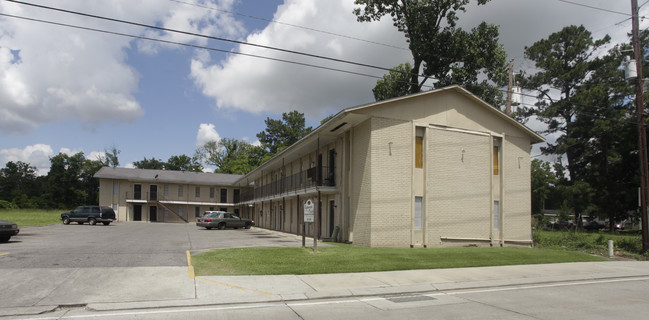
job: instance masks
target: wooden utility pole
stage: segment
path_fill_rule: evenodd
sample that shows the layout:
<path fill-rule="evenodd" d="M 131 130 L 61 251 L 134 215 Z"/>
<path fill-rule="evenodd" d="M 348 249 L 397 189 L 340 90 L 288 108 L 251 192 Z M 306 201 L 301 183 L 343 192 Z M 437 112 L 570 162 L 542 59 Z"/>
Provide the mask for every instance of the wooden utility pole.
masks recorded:
<path fill-rule="evenodd" d="M 637 0 L 631 0 L 632 20 L 632 38 L 634 53 L 634 57 L 636 61 L 637 76 L 635 80 L 636 98 L 636 109 L 638 137 L 638 147 L 640 164 L 641 182 L 641 193 L 640 200 L 642 236 L 642 249 L 645 253 L 649 248 L 649 234 L 647 208 L 649 196 L 648 190 L 649 182 L 649 174 L 648 176 L 649 162 L 647 152 L 646 123 L 644 117 L 643 79 L 642 70 L 642 65 L 643 57 L 641 53 L 641 47 L 639 35 L 639 21 Z"/>
<path fill-rule="evenodd" d="M 513 82 L 513 74 L 514 60 L 511 60 L 509 64 L 509 77 L 507 95 L 506 110 L 506 114 L 511 117 L 512 94 Z"/>

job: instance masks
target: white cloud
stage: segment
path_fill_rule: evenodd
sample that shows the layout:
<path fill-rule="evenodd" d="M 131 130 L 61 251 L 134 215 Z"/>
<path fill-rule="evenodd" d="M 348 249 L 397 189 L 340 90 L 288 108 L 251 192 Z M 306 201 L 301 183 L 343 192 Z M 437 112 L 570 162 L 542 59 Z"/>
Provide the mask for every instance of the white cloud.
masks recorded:
<path fill-rule="evenodd" d="M 342 108 L 373 100 L 371 90 L 378 79 L 237 55 L 230 55 L 226 60 L 211 64 L 202 59 L 193 59 L 191 69 L 191 76 L 204 95 L 215 98 L 218 108 L 233 108 L 255 113 L 268 112 L 279 113 L 297 109 L 309 117 L 319 119 Z M 265 30 L 247 36 L 247 42 L 344 60 L 348 60 L 390 68 L 411 59 L 409 51 L 397 49 L 292 27 L 282 24 L 270 23 Z M 322 30 L 399 46 L 406 47 L 404 37 L 396 31 L 389 19 L 373 23 L 358 23 L 352 12 L 354 6 L 353 1 L 342 0 L 328 1 L 306 0 L 287 0 L 278 9 L 273 19 L 286 23 Z M 247 46 L 240 46 L 237 51 L 246 53 L 340 69 L 378 76 L 382 76 L 386 71 L 366 68 Z"/>
<path fill-rule="evenodd" d="M 45 175 L 49 172 L 50 164 L 50 157 L 54 156 L 53 150 L 50 145 L 42 144 L 36 144 L 34 145 L 28 146 L 23 149 L 13 148 L 0 150 L 0 158 L 2 163 L 4 164 L 8 162 L 17 162 L 19 161 L 30 164 L 32 166 L 37 168 L 37 175 Z"/>
<path fill-rule="evenodd" d="M 202 57 L 193 59 L 191 67 L 191 76 L 204 95 L 214 98 L 217 107 L 238 109 L 253 113 L 272 112 L 277 114 L 296 109 L 312 119 L 318 119 L 344 108 L 373 101 L 371 90 L 376 83 L 376 79 L 236 55 L 229 55 L 225 60 L 212 62 Z M 626 33 L 630 30 L 629 22 L 615 25 L 627 17 L 623 15 L 581 7 L 557 1 L 553 2 L 526 0 L 501 0 L 488 2 L 485 6 L 476 6 L 473 1 L 465 13 L 459 13 L 460 25 L 468 31 L 483 21 L 500 25 L 500 39 L 508 53 L 510 59 L 515 59 L 516 70 L 534 67 L 530 61 L 524 61 L 524 48 L 570 24 L 584 24 L 598 39 L 609 33 L 613 38 L 613 42 L 627 41 Z M 412 59 L 409 51 L 396 49 L 360 41 L 274 23 L 270 23 L 265 29 L 248 36 L 246 42 L 253 43 L 390 68 Z M 354 6 L 353 1 L 343 0 L 322 1 L 312 0 L 285 0 L 283 5 L 279 6 L 273 19 L 281 22 L 407 48 L 404 36 L 396 31 L 389 16 L 385 16 L 380 22 L 358 23 L 352 12 Z M 236 51 L 252 54 L 337 68 L 382 76 L 386 71 L 367 69 L 241 45 Z M 630 12 L 630 5 L 626 2 L 617 2 L 598 0 L 587 4 L 619 12 Z M 649 10 L 647 5 L 642 11 Z"/>
<path fill-rule="evenodd" d="M 144 115 L 144 110 L 133 94 L 138 90 L 139 74 L 127 61 L 126 51 L 134 40 L 130 38 L 6 17 L 0 17 L 0 133 L 29 133 L 42 124 L 77 119 L 90 124 L 105 122 L 130 122 Z M 243 30 L 230 16 L 203 8 L 170 1 L 142 0 L 135 5 L 132 1 L 123 0 L 106 2 L 57 0 L 48 2 L 44 5 L 147 24 L 158 24 L 166 27 L 211 35 L 222 34 L 232 35 Z M 0 5 L 1 12 L 15 15 L 136 35 L 144 34 L 144 28 L 41 9 L 3 1 Z M 205 41 L 166 33 L 159 36 L 167 40 L 201 43 Z M 235 0 L 203 1 L 207 5 L 228 9 Z M 149 46 L 148 51 L 155 52 L 157 47 Z"/>
<path fill-rule="evenodd" d="M 212 141 L 220 141 L 221 138 L 219 134 L 216 130 L 214 124 L 200 124 L 197 135 L 196 140 L 196 146 L 201 147 L 206 143 Z"/>

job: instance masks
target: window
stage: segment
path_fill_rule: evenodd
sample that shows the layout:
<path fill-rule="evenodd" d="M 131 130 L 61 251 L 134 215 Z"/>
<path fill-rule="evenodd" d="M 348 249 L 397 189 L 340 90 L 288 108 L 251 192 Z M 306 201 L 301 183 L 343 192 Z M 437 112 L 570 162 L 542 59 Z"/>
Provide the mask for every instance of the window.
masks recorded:
<path fill-rule="evenodd" d="M 113 195 L 117 195 L 118 193 L 118 182 L 114 182 L 113 185 Z"/>
<path fill-rule="evenodd" d="M 183 186 L 178 186 L 178 197 L 183 197 L 184 192 L 183 188 L 184 190 Z"/>
<path fill-rule="evenodd" d="M 227 189 L 221 189 L 220 192 L 220 202 L 223 203 L 227 203 Z"/>
<path fill-rule="evenodd" d="M 141 185 L 139 184 L 135 184 L 134 187 L 134 199 L 141 199 Z"/>
<path fill-rule="evenodd" d="M 238 189 L 234 189 L 233 196 L 233 202 L 235 203 L 239 203 L 240 201 L 240 190 Z"/>
<path fill-rule="evenodd" d="M 414 230 L 421 230 L 422 228 L 422 221 L 423 201 L 423 197 L 415 197 L 415 202 L 414 223 Z"/>
<path fill-rule="evenodd" d="M 178 208 L 178 215 L 182 217 L 184 216 L 183 210 L 184 212 L 184 207 L 180 206 Z"/>
<path fill-rule="evenodd" d="M 195 188 L 195 197 L 198 198 L 200 197 L 200 187 L 198 186 L 196 187 Z"/>
<path fill-rule="evenodd" d="M 210 198 L 214 198 L 215 196 L 215 187 L 210 187 Z"/>
<path fill-rule="evenodd" d="M 200 207 L 195 207 L 195 217 L 200 217 Z"/>
<path fill-rule="evenodd" d="M 493 175 L 499 175 L 499 148 L 498 146 L 494 146 L 493 149 Z"/>
<path fill-rule="evenodd" d="M 494 201 L 493 216 L 493 229 L 495 230 L 499 230 L 500 218 L 500 206 L 499 201 Z"/>
<path fill-rule="evenodd" d="M 163 194 L 166 198 L 169 194 L 169 185 L 164 185 L 163 188 Z"/>
<path fill-rule="evenodd" d="M 424 161 L 424 142 L 425 128 L 421 127 L 417 127 L 416 129 L 415 150 L 415 168 L 422 169 L 423 169 Z"/>

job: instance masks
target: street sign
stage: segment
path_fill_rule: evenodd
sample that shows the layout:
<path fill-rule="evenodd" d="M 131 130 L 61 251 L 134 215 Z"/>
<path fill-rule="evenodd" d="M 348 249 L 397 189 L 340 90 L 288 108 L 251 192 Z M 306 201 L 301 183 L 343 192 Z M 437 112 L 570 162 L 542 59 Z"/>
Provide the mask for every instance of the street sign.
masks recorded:
<path fill-rule="evenodd" d="M 314 212 L 314 205 L 313 201 L 309 199 L 309 200 L 306 201 L 304 205 L 304 222 L 314 222 L 315 213 Z"/>

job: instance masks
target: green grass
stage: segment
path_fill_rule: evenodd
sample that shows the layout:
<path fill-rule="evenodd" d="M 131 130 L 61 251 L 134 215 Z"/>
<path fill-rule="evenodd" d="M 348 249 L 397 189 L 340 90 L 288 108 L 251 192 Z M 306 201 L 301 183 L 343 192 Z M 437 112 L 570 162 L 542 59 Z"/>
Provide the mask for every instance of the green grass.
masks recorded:
<path fill-rule="evenodd" d="M 534 230 L 533 235 L 535 246 L 541 248 L 547 248 L 569 250 L 584 252 L 589 254 L 604 255 L 608 255 L 608 240 L 613 240 L 616 255 L 637 259 L 646 260 L 649 256 L 645 255 L 641 255 L 642 246 L 641 235 L 637 233 L 611 233 L 603 231 L 597 232 L 577 232 L 568 230 L 562 231 Z"/>
<path fill-rule="evenodd" d="M 583 253 L 563 250 L 519 248 L 509 247 L 504 248 L 476 247 L 448 248 L 433 249 L 429 248 L 370 248 L 340 244 L 334 244 L 330 247 L 318 247 L 319 253 L 312 253 L 312 248 L 247 248 L 223 249 L 192 255 L 192 262 L 196 275 L 258 275 L 344 273 L 422 269 L 449 268 L 510 265 L 571 262 L 604 261 L 608 259 Z"/>
<path fill-rule="evenodd" d="M 60 218 L 60 214 L 65 210 L 51 210 L 29 209 L 4 209 L 0 211 L 0 220 L 10 221 L 16 223 L 19 228 L 33 226 L 51 225 L 52 224 L 61 223 Z"/>

